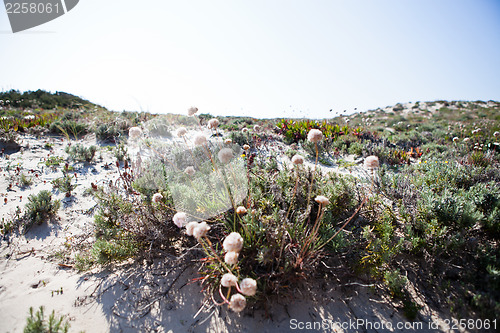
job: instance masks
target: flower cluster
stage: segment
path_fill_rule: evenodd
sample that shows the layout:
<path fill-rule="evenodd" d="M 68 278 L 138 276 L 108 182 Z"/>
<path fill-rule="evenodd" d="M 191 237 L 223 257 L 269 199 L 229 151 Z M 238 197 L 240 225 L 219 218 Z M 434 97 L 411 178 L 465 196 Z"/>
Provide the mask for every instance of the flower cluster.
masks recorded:
<path fill-rule="evenodd" d="M 195 237 L 199 241 L 203 236 L 204 238 L 210 229 L 210 226 L 205 222 L 187 222 L 187 217 L 186 213 L 182 212 L 177 212 L 173 217 L 173 221 L 175 225 L 179 228 L 186 227 L 186 235 Z"/>
<path fill-rule="evenodd" d="M 246 307 L 246 298 L 242 295 L 249 296 L 255 296 L 257 289 L 257 284 L 255 280 L 251 278 L 244 278 L 238 285 L 238 278 L 230 272 L 223 275 L 220 282 L 222 287 L 230 288 L 233 287 L 240 293 L 233 294 L 230 300 L 225 299 L 225 302 L 229 304 L 229 308 L 235 312 L 240 312 Z M 243 247 L 243 239 L 240 234 L 236 232 L 232 232 L 223 240 L 223 248 L 226 252 L 224 259 L 225 263 L 229 265 L 236 265 L 237 263 L 239 254 Z"/>

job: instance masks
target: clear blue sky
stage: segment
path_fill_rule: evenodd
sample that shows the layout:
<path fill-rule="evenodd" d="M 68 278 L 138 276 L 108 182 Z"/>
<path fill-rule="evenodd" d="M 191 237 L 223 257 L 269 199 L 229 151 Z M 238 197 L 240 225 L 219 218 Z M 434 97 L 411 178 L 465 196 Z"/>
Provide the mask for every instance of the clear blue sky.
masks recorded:
<path fill-rule="evenodd" d="M 115 110 L 144 110 L 156 113 L 183 113 L 191 105 L 197 106 L 201 112 L 216 115 L 243 115 L 259 117 L 304 116 L 319 118 L 332 116 L 329 110 L 368 110 L 401 102 L 436 100 L 500 100 L 500 0 L 379 0 L 375 1 L 293 0 L 188 0 L 180 1 L 82 0 L 75 8 L 58 19 L 24 32 L 12 34 L 5 9 L 0 7 L 0 89 L 67 91 Z"/>

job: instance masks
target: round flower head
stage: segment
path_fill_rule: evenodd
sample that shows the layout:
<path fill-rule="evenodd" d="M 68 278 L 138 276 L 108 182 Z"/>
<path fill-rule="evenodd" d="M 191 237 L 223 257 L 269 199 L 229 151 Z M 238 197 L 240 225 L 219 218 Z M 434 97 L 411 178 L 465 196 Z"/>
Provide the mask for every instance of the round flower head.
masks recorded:
<path fill-rule="evenodd" d="M 303 156 L 297 154 L 292 157 L 292 163 L 296 165 L 302 164 L 304 163 L 304 159 Z"/>
<path fill-rule="evenodd" d="M 244 296 L 240 294 L 235 294 L 231 296 L 231 297 L 229 305 L 229 308 L 235 312 L 241 312 L 246 306 L 246 300 Z"/>
<path fill-rule="evenodd" d="M 236 286 L 237 284 L 237 277 L 234 275 L 230 273 L 227 273 L 223 275 L 221 279 L 221 285 L 224 287 L 229 287 Z"/>
<path fill-rule="evenodd" d="M 373 156 L 372 154 L 372 156 L 368 156 L 364 161 L 364 167 L 368 169 L 374 169 L 379 167 L 379 160 L 377 156 Z"/>
<path fill-rule="evenodd" d="M 137 139 L 138 138 L 142 135 L 142 131 L 141 128 L 137 127 L 131 127 L 129 130 L 129 138 L 133 140 Z"/>
<path fill-rule="evenodd" d="M 218 153 L 218 157 L 221 163 L 226 164 L 233 158 L 233 150 L 230 148 L 222 148 Z"/>
<path fill-rule="evenodd" d="M 459 140 L 459 138 L 458 137 L 454 137 L 453 140 L 453 142 L 455 142 Z"/>
<path fill-rule="evenodd" d="M 207 142 L 207 138 L 202 134 L 197 134 L 194 139 L 194 141 L 195 145 L 199 146 L 201 145 L 205 145 Z"/>
<path fill-rule="evenodd" d="M 250 148 L 251 147 L 247 144 L 243 145 L 243 147 L 244 150 L 249 150 Z"/>
<path fill-rule="evenodd" d="M 200 222 L 193 230 L 193 236 L 198 240 L 203 237 L 206 236 L 207 232 L 210 230 L 210 226 L 205 222 Z"/>
<path fill-rule="evenodd" d="M 240 252 L 243 246 L 243 239 L 240 234 L 236 232 L 232 232 L 227 236 L 223 242 L 223 246 L 224 250 L 228 252 L 232 251 L 236 252 Z"/>
<path fill-rule="evenodd" d="M 308 140 L 314 143 L 321 141 L 323 138 L 323 134 L 320 130 L 316 129 L 311 129 L 308 134 Z"/>
<path fill-rule="evenodd" d="M 493 133 L 493 136 L 496 137 L 500 136 L 500 132 L 497 131 Z"/>
<path fill-rule="evenodd" d="M 190 107 L 188 110 L 188 116 L 192 116 L 198 112 L 198 108 L 194 107 Z"/>
<path fill-rule="evenodd" d="M 212 119 L 210 119 L 208 123 L 208 128 L 211 129 L 216 129 L 220 123 L 218 119 L 214 118 Z"/>
<path fill-rule="evenodd" d="M 467 137 L 462 140 L 465 142 L 466 142 L 470 140 L 470 138 L 467 138 Z"/>
<path fill-rule="evenodd" d="M 189 166 L 183 171 L 190 176 L 193 176 L 195 174 L 195 170 L 193 166 Z"/>
<path fill-rule="evenodd" d="M 255 132 L 259 132 L 261 128 L 261 126 L 257 125 L 256 124 L 253 128 L 253 129 Z"/>
<path fill-rule="evenodd" d="M 233 265 L 237 264 L 238 260 L 239 253 L 237 252 L 231 251 L 226 253 L 224 259 L 226 264 Z"/>
<path fill-rule="evenodd" d="M 187 134 L 187 131 L 185 127 L 182 127 L 178 128 L 176 132 L 176 136 L 181 137 Z"/>
<path fill-rule="evenodd" d="M 315 199 L 316 202 L 323 206 L 325 206 L 329 204 L 329 199 L 324 196 L 318 195 Z"/>
<path fill-rule="evenodd" d="M 228 138 L 229 139 L 225 139 L 224 143 L 227 144 L 232 144 L 232 139 Z"/>
<path fill-rule="evenodd" d="M 239 286 L 242 293 L 247 296 L 254 296 L 256 293 L 257 288 L 257 284 L 255 280 L 251 278 L 246 278 L 242 280 Z"/>
<path fill-rule="evenodd" d="M 157 203 L 161 202 L 163 198 L 162 194 L 158 193 L 155 193 L 153 196 L 152 201 L 156 203 Z"/>
<path fill-rule="evenodd" d="M 239 206 L 238 208 L 237 206 L 236 212 L 238 215 L 242 215 L 247 213 L 247 209 L 245 207 L 241 206 Z"/>
<path fill-rule="evenodd" d="M 243 128 L 242 131 L 243 133 L 247 133 L 248 132 L 248 128 Z"/>
<path fill-rule="evenodd" d="M 197 227 L 199 223 L 194 221 L 190 222 L 186 225 L 186 234 L 189 236 L 193 236 L 193 232 L 196 227 Z"/>
<path fill-rule="evenodd" d="M 177 212 L 173 217 L 173 221 L 176 226 L 180 228 L 182 228 L 186 223 L 186 219 L 187 217 L 185 213 L 183 212 Z"/>

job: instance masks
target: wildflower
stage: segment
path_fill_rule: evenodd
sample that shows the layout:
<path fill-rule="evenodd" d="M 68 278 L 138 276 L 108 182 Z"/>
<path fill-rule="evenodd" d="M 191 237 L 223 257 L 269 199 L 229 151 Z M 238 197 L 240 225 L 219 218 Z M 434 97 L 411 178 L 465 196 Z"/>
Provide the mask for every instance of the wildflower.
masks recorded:
<path fill-rule="evenodd" d="M 243 147 L 244 150 L 249 150 L 250 148 L 251 147 L 247 144 L 243 145 Z"/>
<path fill-rule="evenodd" d="M 292 161 L 293 164 L 297 165 L 302 164 L 304 163 L 304 159 L 303 156 L 297 154 L 293 156 L 291 161 Z"/>
<path fill-rule="evenodd" d="M 453 142 L 455 142 L 459 140 L 459 138 L 458 137 L 454 137 L 453 140 Z"/>
<path fill-rule="evenodd" d="M 189 166 L 183 171 L 190 176 L 193 176 L 195 174 L 195 170 L 193 166 Z"/>
<path fill-rule="evenodd" d="M 248 132 L 248 128 L 243 128 L 242 131 L 242 133 L 247 133 Z"/>
<path fill-rule="evenodd" d="M 226 164 L 233 158 L 233 150 L 230 148 L 222 148 L 218 153 L 218 157 L 221 163 Z"/>
<path fill-rule="evenodd" d="M 246 278 L 242 280 L 239 286 L 242 293 L 247 296 L 254 296 L 256 293 L 257 288 L 257 284 L 255 280 L 251 278 Z"/>
<path fill-rule="evenodd" d="M 226 253 L 224 259 L 226 264 L 233 265 L 237 264 L 238 260 L 239 253 L 237 252 L 231 251 Z"/>
<path fill-rule="evenodd" d="M 193 236 L 198 240 L 203 237 L 206 236 L 207 232 L 210 230 L 210 226 L 205 222 L 201 222 L 203 223 L 199 223 L 193 230 Z"/>
<path fill-rule="evenodd" d="M 323 134 L 320 130 L 316 129 L 311 129 L 308 134 L 308 140 L 314 143 L 316 143 L 322 140 L 323 138 Z"/>
<path fill-rule="evenodd" d="M 203 134 L 199 134 L 195 136 L 194 141 L 195 145 L 201 146 L 199 145 L 205 145 L 207 143 L 207 139 Z"/>
<path fill-rule="evenodd" d="M 368 169 L 374 169 L 379 167 L 379 160 L 377 156 L 373 156 L 373 155 L 367 157 L 364 162 L 364 167 Z"/>
<path fill-rule="evenodd" d="M 261 128 L 261 126 L 257 125 L 256 124 L 253 128 L 253 129 L 255 132 L 259 132 Z"/>
<path fill-rule="evenodd" d="M 156 203 L 157 203 L 161 202 L 163 198 L 162 194 L 158 193 L 155 193 L 153 196 L 152 201 Z"/>
<path fill-rule="evenodd" d="M 465 142 L 466 142 L 470 140 L 471 139 L 467 137 L 462 140 Z"/>
<path fill-rule="evenodd" d="M 232 139 L 228 138 L 229 139 L 225 139 L 224 143 L 227 144 L 232 144 Z"/>
<path fill-rule="evenodd" d="M 238 208 L 237 206 L 236 212 L 238 215 L 242 215 L 247 213 L 247 209 L 245 207 L 241 206 L 239 206 Z"/>
<path fill-rule="evenodd" d="M 188 116 L 192 116 L 198 112 L 198 108 L 194 107 L 190 107 L 188 110 Z"/>
<path fill-rule="evenodd" d="M 189 236 L 193 236 L 193 230 L 197 227 L 199 223 L 197 222 L 191 221 L 193 222 L 189 222 L 186 226 L 186 234 Z"/>
<path fill-rule="evenodd" d="M 328 205 L 330 203 L 328 198 L 325 197 L 320 195 L 315 198 L 315 201 L 321 205 L 324 206 Z"/>
<path fill-rule="evenodd" d="M 245 308 L 246 304 L 246 300 L 244 296 L 240 294 L 234 294 L 233 296 L 232 294 L 230 301 L 229 308 L 235 312 L 240 312 Z"/>
<path fill-rule="evenodd" d="M 445 164 L 448 164 L 448 161 L 445 161 Z"/>
<path fill-rule="evenodd" d="M 138 127 L 131 127 L 129 130 L 129 138 L 133 140 L 139 138 L 142 134 L 142 130 Z"/>
<path fill-rule="evenodd" d="M 187 217 L 185 213 L 183 212 L 177 212 L 173 217 L 173 221 L 175 225 L 179 228 L 183 228 L 181 227 L 186 224 L 186 219 Z"/>
<path fill-rule="evenodd" d="M 243 239 L 240 234 L 236 232 L 231 232 L 225 239 L 223 243 L 223 247 L 225 251 L 229 252 L 232 251 L 236 252 L 240 252 L 243 246 Z"/>
<path fill-rule="evenodd" d="M 182 127 L 178 128 L 176 132 L 176 136 L 181 137 L 185 135 L 186 133 L 187 135 L 187 131 L 185 127 Z"/>
<path fill-rule="evenodd" d="M 216 129 L 220 123 L 218 119 L 214 118 L 212 119 L 210 119 L 208 123 L 208 128 L 211 129 Z"/>
<path fill-rule="evenodd" d="M 236 286 L 237 284 L 237 277 L 231 273 L 227 273 L 223 275 L 221 279 L 221 285 L 224 287 L 229 287 Z"/>
<path fill-rule="evenodd" d="M 493 133 L 493 136 L 496 137 L 500 136 L 500 132 L 497 131 Z"/>

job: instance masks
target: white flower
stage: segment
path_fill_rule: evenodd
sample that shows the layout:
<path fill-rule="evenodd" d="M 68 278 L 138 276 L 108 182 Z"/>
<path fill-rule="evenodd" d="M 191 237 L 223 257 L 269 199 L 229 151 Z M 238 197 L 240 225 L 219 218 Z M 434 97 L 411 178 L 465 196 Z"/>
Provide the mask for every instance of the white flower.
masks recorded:
<path fill-rule="evenodd" d="M 470 140 L 470 138 L 464 138 L 463 141 L 466 142 Z"/>
<path fill-rule="evenodd" d="M 251 147 L 247 144 L 243 145 L 243 147 L 244 150 L 249 150 L 250 148 Z"/>
<path fill-rule="evenodd" d="M 246 278 L 242 280 L 239 286 L 242 293 L 247 296 L 254 296 L 256 293 L 257 288 L 257 284 L 255 280 L 251 278 Z"/>
<path fill-rule="evenodd" d="M 188 116 L 192 116 L 198 112 L 198 108 L 196 107 L 190 107 L 188 110 Z"/>
<path fill-rule="evenodd" d="M 459 140 L 459 138 L 458 137 L 454 137 L 453 140 L 453 142 L 455 142 Z"/>
<path fill-rule="evenodd" d="M 227 236 L 223 242 L 223 246 L 224 250 L 228 252 L 232 251 L 236 252 L 240 252 L 243 246 L 243 239 L 240 234 L 236 232 L 232 232 Z"/>
<path fill-rule="evenodd" d="M 494 138 L 495 137 L 496 137 L 500 136 L 500 132 L 496 131 L 493 133 Z"/>
<path fill-rule="evenodd" d="M 155 193 L 153 196 L 152 201 L 156 203 L 157 203 L 161 202 L 163 198 L 162 194 L 158 193 Z"/>
<path fill-rule="evenodd" d="M 314 143 L 321 141 L 323 138 L 323 134 L 320 130 L 316 129 L 311 129 L 308 134 L 308 140 Z"/>
<path fill-rule="evenodd" d="M 318 195 L 315 199 L 316 202 L 323 206 L 325 206 L 329 204 L 329 199 L 324 196 Z"/>
<path fill-rule="evenodd" d="M 247 213 L 247 209 L 245 207 L 241 206 L 239 206 L 238 208 L 237 206 L 236 212 L 238 215 L 242 215 Z"/>
<path fill-rule="evenodd" d="M 255 125 L 253 128 L 253 129 L 255 132 L 259 132 L 261 128 L 259 125 Z"/>
<path fill-rule="evenodd" d="M 233 265 L 237 264 L 238 260 L 239 253 L 237 252 L 231 251 L 226 253 L 224 259 L 226 264 Z"/>
<path fill-rule="evenodd" d="M 221 285 L 224 287 L 229 287 L 236 286 L 237 284 L 237 277 L 231 273 L 227 273 L 223 275 L 221 279 Z"/>
<path fill-rule="evenodd" d="M 173 217 L 173 221 L 176 226 L 180 228 L 182 228 L 186 223 L 186 219 L 187 217 L 185 213 L 183 212 L 177 212 Z"/>
<path fill-rule="evenodd" d="M 205 145 L 207 142 L 207 138 L 202 134 L 197 134 L 194 139 L 194 143 L 199 146 L 201 145 Z"/>
<path fill-rule="evenodd" d="M 379 160 L 377 156 L 373 156 L 372 154 L 372 156 L 368 156 L 364 161 L 364 167 L 368 169 L 374 169 L 379 167 Z"/>
<path fill-rule="evenodd" d="M 198 240 L 203 237 L 206 236 L 207 232 L 210 230 L 210 226 L 205 222 L 200 222 L 193 230 L 193 236 Z"/>
<path fill-rule="evenodd" d="M 240 294 L 233 294 L 230 300 L 229 308 L 235 312 L 241 312 L 246 306 L 246 300 L 244 296 Z"/>
<path fill-rule="evenodd" d="M 244 128 L 240 131 L 242 131 L 242 133 L 244 133 L 248 132 L 248 128 Z"/>
<path fill-rule="evenodd" d="M 214 118 L 212 119 L 210 119 L 208 123 L 208 128 L 211 129 L 216 129 L 220 123 L 218 119 Z"/>
<path fill-rule="evenodd" d="M 131 127 L 129 130 L 129 138 L 133 140 L 137 139 L 138 138 L 142 135 L 142 131 L 141 128 L 137 127 Z"/>
<path fill-rule="evenodd" d="M 225 139 L 225 142 L 224 140 L 225 144 L 232 144 L 232 139 L 228 138 L 229 139 Z"/>
<path fill-rule="evenodd" d="M 199 223 L 194 221 L 190 222 L 186 225 L 186 234 L 189 236 L 193 236 L 193 230 L 197 227 Z"/>
<path fill-rule="evenodd" d="M 193 166 L 189 166 L 183 171 L 190 176 L 193 176 L 195 174 L 195 170 Z"/>
<path fill-rule="evenodd" d="M 187 134 L 187 129 L 185 127 L 182 127 L 178 128 L 176 132 L 176 136 L 181 137 Z"/>
<path fill-rule="evenodd" d="M 233 158 L 233 150 L 230 148 L 222 148 L 218 153 L 218 157 L 221 163 L 226 164 Z"/>
<path fill-rule="evenodd" d="M 304 163 L 304 159 L 303 156 L 297 154 L 292 157 L 292 160 L 291 160 L 293 164 L 297 165 L 302 164 Z"/>

